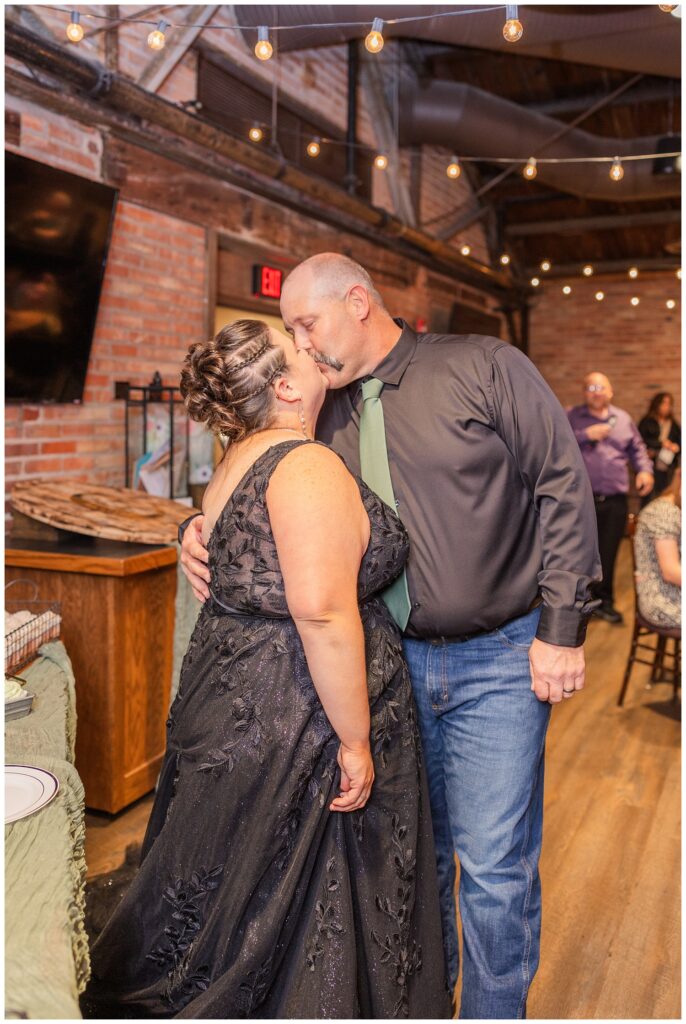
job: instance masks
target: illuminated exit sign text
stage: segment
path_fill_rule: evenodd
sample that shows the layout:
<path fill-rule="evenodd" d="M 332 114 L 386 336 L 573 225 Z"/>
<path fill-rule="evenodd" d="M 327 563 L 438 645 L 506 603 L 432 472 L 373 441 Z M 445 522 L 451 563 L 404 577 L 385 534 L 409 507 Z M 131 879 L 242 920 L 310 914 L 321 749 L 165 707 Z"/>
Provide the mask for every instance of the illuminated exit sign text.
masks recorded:
<path fill-rule="evenodd" d="M 264 265 L 253 265 L 253 294 L 258 296 L 276 299 L 280 298 L 281 292 L 283 273 L 280 269 Z"/>

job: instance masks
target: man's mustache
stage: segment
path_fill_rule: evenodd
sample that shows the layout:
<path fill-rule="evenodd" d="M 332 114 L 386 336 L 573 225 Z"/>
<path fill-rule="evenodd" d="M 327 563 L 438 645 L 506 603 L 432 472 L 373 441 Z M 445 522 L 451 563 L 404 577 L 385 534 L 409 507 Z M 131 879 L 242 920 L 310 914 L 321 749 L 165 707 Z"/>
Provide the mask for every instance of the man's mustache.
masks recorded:
<path fill-rule="evenodd" d="M 344 364 L 335 358 L 326 354 L 317 352 L 313 356 L 315 362 L 324 364 L 340 372 L 344 368 Z"/>

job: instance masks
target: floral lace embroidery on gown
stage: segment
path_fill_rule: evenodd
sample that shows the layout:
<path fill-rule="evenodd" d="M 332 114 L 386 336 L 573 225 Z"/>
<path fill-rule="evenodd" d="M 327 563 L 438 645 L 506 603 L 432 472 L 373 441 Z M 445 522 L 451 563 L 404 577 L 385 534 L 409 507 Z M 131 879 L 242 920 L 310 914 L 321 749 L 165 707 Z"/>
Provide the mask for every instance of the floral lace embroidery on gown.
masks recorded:
<path fill-rule="evenodd" d="M 271 472 L 291 450 L 307 441 L 291 440 L 273 446 L 249 468 L 220 515 L 209 540 L 212 596 L 202 609 L 183 664 L 180 687 L 168 720 L 167 748 L 137 876 L 92 950 L 93 978 L 84 1003 L 92 1015 L 202 1018 L 450 1018 L 451 1006 L 446 984 L 432 831 L 413 700 L 399 633 L 378 594 L 401 570 L 408 553 L 408 538 L 397 516 L 359 480 L 372 535 L 360 569 L 358 593 L 364 629 L 376 779 L 366 808 L 347 814 L 328 810 L 339 788 L 338 742 L 311 680 L 298 633 L 289 614 L 265 500 Z"/>

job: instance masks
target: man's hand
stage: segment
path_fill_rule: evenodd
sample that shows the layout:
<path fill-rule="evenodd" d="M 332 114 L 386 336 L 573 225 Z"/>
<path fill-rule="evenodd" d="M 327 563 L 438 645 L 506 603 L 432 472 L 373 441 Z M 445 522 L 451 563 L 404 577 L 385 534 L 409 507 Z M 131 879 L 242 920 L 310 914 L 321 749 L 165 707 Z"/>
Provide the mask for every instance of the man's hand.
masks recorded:
<path fill-rule="evenodd" d="M 585 677 L 585 660 L 583 646 L 574 648 L 550 644 L 535 638 L 532 643 L 529 652 L 532 681 L 531 688 L 540 701 L 555 704 L 569 698 L 584 687 Z"/>
<path fill-rule="evenodd" d="M 612 429 L 608 424 L 600 423 L 586 428 L 586 435 L 589 441 L 597 442 L 603 440 L 608 437 Z"/>
<path fill-rule="evenodd" d="M 181 563 L 182 569 L 190 583 L 196 597 L 203 603 L 210 596 L 208 584 L 211 578 L 207 564 L 208 560 L 208 552 L 202 542 L 202 526 L 205 518 L 201 515 L 193 519 L 185 530 L 181 548 Z"/>
<path fill-rule="evenodd" d="M 646 496 L 652 491 L 654 484 L 654 478 L 652 474 L 643 470 L 636 475 L 636 489 L 640 497 Z"/>

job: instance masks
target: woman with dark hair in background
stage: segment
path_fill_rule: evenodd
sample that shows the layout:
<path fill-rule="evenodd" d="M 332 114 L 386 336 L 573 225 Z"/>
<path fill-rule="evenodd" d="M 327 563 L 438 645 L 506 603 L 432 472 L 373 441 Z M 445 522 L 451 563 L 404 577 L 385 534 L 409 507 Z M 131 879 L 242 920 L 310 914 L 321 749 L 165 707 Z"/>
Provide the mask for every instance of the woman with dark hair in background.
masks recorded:
<path fill-rule="evenodd" d="M 673 414 L 673 396 L 667 392 L 659 392 L 652 399 L 647 413 L 639 423 L 639 431 L 647 447 L 649 456 L 654 462 L 654 474 L 655 482 L 653 492 L 643 500 L 642 505 L 661 494 L 669 484 L 674 469 L 678 463 L 681 443 L 681 429 Z"/>
<path fill-rule="evenodd" d="M 659 497 L 648 504 L 639 514 L 634 544 L 636 563 L 636 583 L 639 609 L 644 618 L 658 626 L 672 628 L 681 627 L 681 472 L 677 469 L 669 486 Z"/>
<path fill-rule="evenodd" d="M 446 979 L 433 835 L 413 697 L 398 629 L 380 594 L 402 570 L 408 551 L 407 533 L 395 512 L 350 473 L 335 452 L 312 438 L 328 384 L 313 358 L 286 336 L 255 320 L 240 320 L 222 329 L 214 340 L 192 345 L 181 372 L 181 389 L 190 416 L 230 440 L 202 501 L 212 583 L 183 663 L 179 689 L 168 720 L 167 747 L 137 876 L 92 949 L 93 977 L 84 1004 L 88 1016 L 214 1018 L 450 1018 L 451 1008 Z"/>

